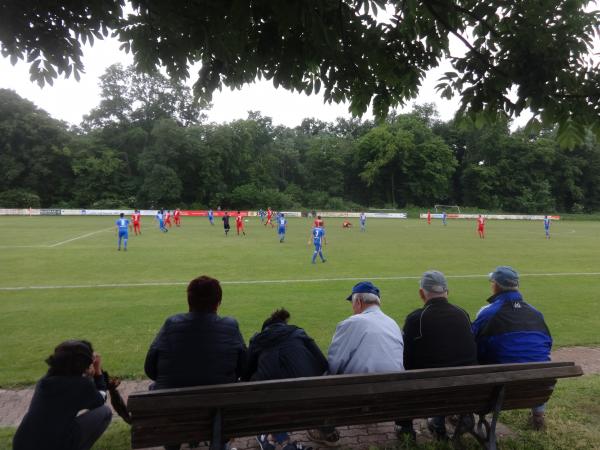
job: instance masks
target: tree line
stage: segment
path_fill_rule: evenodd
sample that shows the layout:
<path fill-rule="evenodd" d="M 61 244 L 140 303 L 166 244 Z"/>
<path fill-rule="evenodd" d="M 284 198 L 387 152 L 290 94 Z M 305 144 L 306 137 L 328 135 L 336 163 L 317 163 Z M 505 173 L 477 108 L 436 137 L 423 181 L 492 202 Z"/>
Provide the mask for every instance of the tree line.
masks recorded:
<path fill-rule="evenodd" d="M 274 125 L 271 118 L 250 111 L 247 118 L 224 124 L 206 123 L 202 108 L 185 85 L 158 74 L 142 74 L 115 64 L 100 79 L 102 101 L 76 126 L 69 127 L 10 90 L 0 89 L 0 207 L 129 208 L 206 208 L 220 205 L 224 208 L 337 209 L 428 207 L 438 203 L 517 212 L 584 212 L 600 210 L 600 145 L 592 133 L 571 149 L 558 144 L 556 129 L 520 130 L 511 133 L 509 120 L 502 117 L 484 126 L 463 120 L 439 121 L 433 105 L 417 105 L 410 114 L 391 113 L 386 119 L 374 122 L 340 118 L 331 123 L 308 118 L 295 128 Z"/>

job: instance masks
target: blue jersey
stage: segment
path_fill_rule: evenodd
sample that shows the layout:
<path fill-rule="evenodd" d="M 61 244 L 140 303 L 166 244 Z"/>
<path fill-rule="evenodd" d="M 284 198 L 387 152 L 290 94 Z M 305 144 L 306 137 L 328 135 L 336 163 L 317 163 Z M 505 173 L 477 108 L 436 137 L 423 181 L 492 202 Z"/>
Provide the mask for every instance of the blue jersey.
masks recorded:
<path fill-rule="evenodd" d="M 324 238 L 325 233 L 324 229 L 319 227 L 315 227 L 312 232 L 313 242 L 315 246 L 320 246 L 322 242 L 323 236 Z"/>
<path fill-rule="evenodd" d="M 129 223 L 129 220 L 127 219 L 121 218 L 116 221 L 116 223 L 117 227 L 120 234 L 129 232 L 128 231 Z"/>
<path fill-rule="evenodd" d="M 544 218 L 544 225 L 545 229 L 549 229 L 550 225 L 550 218 Z"/>
<path fill-rule="evenodd" d="M 363 224 L 366 222 L 366 216 L 365 214 L 361 214 L 360 217 L 360 223 Z"/>
<path fill-rule="evenodd" d="M 279 232 L 285 232 L 285 229 L 287 224 L 287 220 L 283 217 L 280 217 L 278 218 Z"/>
<path fill-rule="evenodd" d="M 212 209 L 208 211 L 208 215 L 209 219 L 213 219 L 213 213 Z"/>

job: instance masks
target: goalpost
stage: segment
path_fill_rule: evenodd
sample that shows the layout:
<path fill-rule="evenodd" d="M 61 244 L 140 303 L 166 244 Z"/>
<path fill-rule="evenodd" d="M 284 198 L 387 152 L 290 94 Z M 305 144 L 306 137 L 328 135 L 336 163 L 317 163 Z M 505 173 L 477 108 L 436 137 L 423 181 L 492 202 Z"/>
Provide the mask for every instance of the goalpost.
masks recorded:
<path fill-rule="evenodd" d="M 457 205 L 449 205 L 435 204 L 434 207 L 436 213 L 439 213 L 443 211 L 450 212 L 455 212 L 460 215 L 460 207 Z"/>

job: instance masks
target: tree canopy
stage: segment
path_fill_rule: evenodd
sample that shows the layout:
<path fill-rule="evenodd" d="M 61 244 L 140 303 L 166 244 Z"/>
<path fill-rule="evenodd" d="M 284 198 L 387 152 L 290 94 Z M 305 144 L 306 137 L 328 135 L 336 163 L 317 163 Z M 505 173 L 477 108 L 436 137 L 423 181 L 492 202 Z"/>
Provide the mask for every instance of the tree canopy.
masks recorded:
<path fill-rule="evenodd" d="M 358 210 L 366 207 L 389 208 L 416 205 L 427 207 L 439 203 L 515 212 L 600 211 L 600 141 L 588 132 L 584 141 L 570 149 L 559 146 L 554 129 L 545 129 L 535 133 L 521 130 L 511 133 L 507 120 L 482 128 L 456 121 L 440 122 L 432 105 L 420 105 L 410 114 L 392 114 L 380 122 L 338 119 L 334 124 L 308 118 L 297 128 L 274 126 L 270 118 L 251 111 L 246 119 L 224 124 L 186 123 L 180 122 L 170 103 L 152 103 L 151 114 L 140 114 L 141 121 L 111 108 L 95 117 L 111 118 L 70 129 L 12 91 L 0 89 L 0 166 L 4 170 L 0 183 L 0 207 L 133 208 L 165 207 L 198 208 L 217 207 L 241 209 L 271 206 L 277 209 L 309 209 Z M 107 89 L 99 107 L 92 111 L 101 112 L 114 93 Z M 185 103 L 185 94 L 181 92 L 177 104 Z M 124 111 L 132 110 L 125 101 Z"/>
<path fill-rule="evenodd" d="M 592 0 L 290 0 L 286 1 L 256 0 L 169 0 L 131 0 L 132 14 L 124 14 L 125 0 L 96 0 L 88 2 L 62 2 L 39 0 L 25 8 L 17 0 L 0 4 L 0 49 L 13 62 L 24 58 L 30 65 L 31 78 L 42 85 L 61 75 L 78 77 L 83 68 L 81 44 L 105 37 L 111 32 L 121 40 L 123 50 L 132 51 L 139 71 L 152 72 L 163 66 L 173 79 L 188 78 L 191 64 L 202 62 L 194 88 L 196 95 L 209 102 L 214 91 L 224 86 L 238 88 L 259 78 L 271 79 L 274 85 L 309 94 L 323 91 L 325 102 L 349 102 L 351 113 L 361 116 L 370 106 L 376 117 L 383 118 L 391 108 L 414 98 L 427 71 L 438 66 L 444 57 L 449 57 L 454 68 L 442 77 L 437 88 L 443 96 L 461 95 L 461 112 L 479 124 L 490 123 L 502 115 L 515 116 L 528 108 L 535 114 L 530 126 L 559 124 L 559 137 L 564 145 L 583 141 L 587 127 L 600 137 L 600 73 L 598 60 L 591 55 L 594 40 L 599 34 L 600 13 Z M 466 50 L 455 54 L 451 48 L 451 36 L 459 40 Z"/>

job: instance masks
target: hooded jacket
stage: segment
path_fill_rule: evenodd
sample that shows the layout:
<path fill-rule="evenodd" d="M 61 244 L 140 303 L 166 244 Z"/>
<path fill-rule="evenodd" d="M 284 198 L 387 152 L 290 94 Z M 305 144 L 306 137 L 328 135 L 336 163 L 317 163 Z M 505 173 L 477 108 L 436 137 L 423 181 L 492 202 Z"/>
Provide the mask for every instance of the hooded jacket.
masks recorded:
<path fill-rule="evenodd" d="M 270 325 L 251 339 L 249 346 L 249 356 L 248 369 L 244 378 L 250 381 L 255 381 L 315 376 L 323 375 L 328 369 L 327 360 L 312 338 L 309 337 L 303 329 L 282 322 L 278 322 Z"/>
<path fill-rule="evenodd" d="M 523 300 L 521 293 L 517 291 L 504 291 L 494 295 L 487 300 L 489 304 L 480 310 L 472 326 L 477 344 L 479 364 L 492 364 L 538 362 L 549 361 L 552 344 L 552 337 L 541 313 Z"/>

